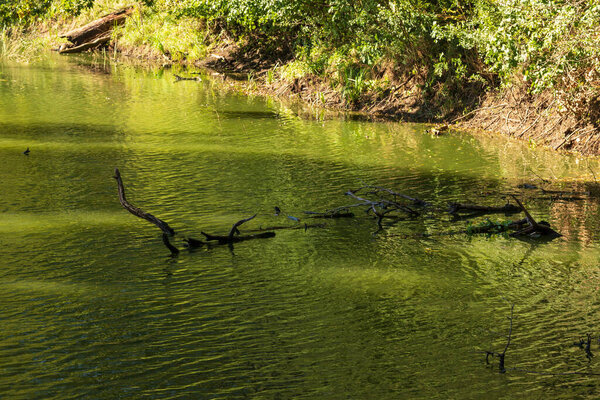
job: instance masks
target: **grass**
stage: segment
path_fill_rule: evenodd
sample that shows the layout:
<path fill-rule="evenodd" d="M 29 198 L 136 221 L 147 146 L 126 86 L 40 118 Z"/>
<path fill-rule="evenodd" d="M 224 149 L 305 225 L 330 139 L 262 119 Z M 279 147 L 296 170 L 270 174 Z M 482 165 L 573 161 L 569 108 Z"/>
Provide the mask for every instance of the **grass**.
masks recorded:
<path fill-rule="evenodd" d="M 39 25 L 33 26 L 26 30 L 22 30 L 15 27 L 4 27 L 0 28 L 0 59 L 15 61 L 23 63 L 27 63 L 40 60 L 49 49 L 57 46 L 59 41 L 57 32 L 53 35 L 39 35 L 39 32 L 45 30 L 46 26 L 40 23 Z"/>
<path fill-rule="evenodd" d="M 164 12 L 158 13 L 150 13 L 143 10 L 137 9 L 135 13 L 129 18 L 123 26 L 117 28 L 113 33 L 118 39 L 118 44 L 121 50 L 128 54 L 142 56 L 149 59 L 162 59 L 172 62 L 192 63 L 204 59 L 209 55 L 211 48 L 211 34 L 202 21 L 194 18 L 182 18 L 176 19 L 172 16 Z"/>

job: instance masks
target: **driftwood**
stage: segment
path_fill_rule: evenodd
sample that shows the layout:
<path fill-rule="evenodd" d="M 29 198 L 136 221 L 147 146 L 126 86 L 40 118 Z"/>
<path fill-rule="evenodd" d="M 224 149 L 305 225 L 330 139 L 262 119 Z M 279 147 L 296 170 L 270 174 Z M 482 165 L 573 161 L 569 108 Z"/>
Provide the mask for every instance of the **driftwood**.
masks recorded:
<path fill-rule="evenodd" d="M 203 246 L 207 244 L 207 243 L 197 239 L 191 238 L 185 238 L 184 240 L 186 243 L 185 247 L 187 247 L 190 249 L 198 248 Z"/>
<path fill-rule="evenodd" d="M 60 37 L 68 39 L 71 43 L 70 45 L 64 45 L 59 49 L 59 53 L 64 54 L 81 52 L 86 50 L 98 48 L 106 44 L 110 40 L 113 27 L 124 23 L 126 18 L 133 12 L 133 7 L 128 7 L 106 15 L 81 27 L 60 35 Z"/>
<path fill-rule="evenodd" d="M 449 214 L 456 214 L 460 211 L 470 211 L 475 212 L 479 214 L 496 213 L 503 213 L 508 214 L 517 213 L 521 212 L 521 207 L 508 203 L 501 207 L 495 207 L 475 205 L 468 204 L 454 203 L 449 203 Z"/>
<path fill-rule="evenodd" d="M 127 200 L 125 194 L 124 187 L 120 173 L 118 169 L 119 168 L 115 168 L 115 174 L 114 178 L 116 179 L 118 185 L 118 189 L 119 199 L 122 206 L 128 211 L 132 214 L 138 217 L 146 220 L 154 224 L 161 229 L 164 233 L 172 236 L 175 232 L 167 223 L 156 217 L 151 214 L 147 213 L 136 207 L 130 204 Z"/>
<path fill-rule="evenodd" d="M 235 236 L 240 234 L 238 227 L 244 223 L 249 221 L 255 218 L 256 214 L 250 217 L 236 222 L 232 227 L 228 235 L 214 235 L 203 232 L 201 232 L 205 237 L 207 241 L 216 241 L 220 244 L 231 244 L 243 241 L 254 239 L 270 238 L 275 236 L 275 232 L 265 232 L 257 234 L 248 235 L 244 236 Z M 197 243 L 202 242 L 196 239 L 191 239 Z M 188 238 L 188 244 L 191 248 L 192 245 Z"/>
<path fill-rule="evenodd" d="M 257 229 L 252 229 L 246 231 L 248 232 L 261 232 L 277 230 L 307 230 L 310 228 L 325 228 L 327 225 L 323 223 L 315 224 L 310 224 L 304 223 L 303 225 L 289 226 L 278 225 L 265 227 L 265 228 L 260 227 Z"/>
<path fill-rule="evenodd" d="M 419 213 L 413 210 L 409 207 L 405 205 L 399 203 L 393 200 L 388 200 L 384 198 L 380 198 L 377 200 L 373 200 L 362 198 L 355 194 L 363 188 L 360 188 L 356 190 L 350 190 L 344 194 L 352 197 L 357 200 L 363 202 L 353 206 L 357 206 L 362 205 L 367 207 L 367 212 L 371 210 L 379 217 L 380 217 L 391 212 L 400 210 L 412 216 L 419 216 Z M 381 211 L 377 211 L 378 208 Z"/>
<path fill-rule="evenodd" d="M 529 226 L 511 234 L 512 237 L 523 237 L 528 236 L 532 237 L 541 236 L 553 239 L 562 236 L 562 235 L 550 228 L 549 224 L 544 221 L 539 222 L 541 223 L 536 222 L 516 196 L 512 195 L 512 196 L 517 203 L 525 214 L 528 222 Z"/>
<path fill-rule="evenodd" d="M 257 234 L 248 235 L 242 236 L 237 236 L 231 237 L 227 236 L 217 235 L 208 234 L 204 232 L 201 232 L 205 237 L 207 241 L 216 241 L 220 244 L 230 244 L 244 241 L 254 239 L 271 238 L 276 236 L 275 232 L 265 232 Z"/>

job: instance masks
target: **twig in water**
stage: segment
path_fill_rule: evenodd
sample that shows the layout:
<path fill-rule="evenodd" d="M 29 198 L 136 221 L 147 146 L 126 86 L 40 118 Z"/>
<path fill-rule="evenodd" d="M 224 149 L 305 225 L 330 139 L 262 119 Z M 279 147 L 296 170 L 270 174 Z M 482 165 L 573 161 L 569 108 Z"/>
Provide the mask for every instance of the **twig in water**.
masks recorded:
<path fill-rule="evenodd" d="M 492 356 L 498 357 L 499 361 L 499 373 L 506 373 L 505 360 L 505 356 L 511 342 L 512 336 L 513 321 L 514 303 L 510 303 L 511 305 L 510 315 L 508 318 L 510 322 L 507 338 L 507 342 L 504 349 L 501 353 L 497 353 L 493 351 L 485 351 L 486 355 L 486 364 L 490 364 L 489 357 Z"/>

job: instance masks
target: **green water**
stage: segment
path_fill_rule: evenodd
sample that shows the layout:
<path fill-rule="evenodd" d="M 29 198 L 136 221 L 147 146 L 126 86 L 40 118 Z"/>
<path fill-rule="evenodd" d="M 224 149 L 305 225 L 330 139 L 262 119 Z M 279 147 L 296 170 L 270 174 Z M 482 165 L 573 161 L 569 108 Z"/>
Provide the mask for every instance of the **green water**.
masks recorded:
<path fill-rule="evenodd" d="M 538 190 L 517 189 L 519 183 L 540 183 L 538 176 L 554 180 L 548 187 L 572 191 L 597 190 L 598 161 L 561 156 L 502 139 L 458 133 L 432 138 L 424 126 L 344 120 L 300 119 L 292 109 L 273 101 L 233 94 L 205 75 L 203 82 L 175 82 L 171 72 L 140 72 L 126 67 L 88 68 L 84 59 L 53 58 L 36 65 L 0 64 L 0 397 L 5 399 L 138 398 L 171 399 L 246 398 L 259 399 L 540 398 L 597 398 L 600 394 L 599 377 L 580 375 L 538 375 L 512 370 L 499 375 L 496 360 L 488 367 L 482 350 L 503 350 L 511 301 L 515 306 L 512 342 L 506 356 L 506 367 L 546 372 L 600 372 L 598 357 L 588 361 L 583 350 L 572 344 L 587 333 L 593 334 L 592 352 L 600 353 L 599 199 L 592 194 L 567 202 Z M 241 228 L 295 224 L 286 214 L 305 219 L 304 210 L 319 211 L 351 203 L 342 193 L 363 183 L 381 185 L 431 202 L 434 206 L 417 218 L 399 221 L 376 234 L 377 223 L 361 212 L 353 219 L 327 221 L 324 229 L 279 230 L 275 238 L 187 252 L 182 245 L 183 236 L 201 237 L 200 232 L 226 233 L 234 222 L 258 212 L 258 217 Z M 506 193 L 520 194 L 536 218 L 547 220 L 565 236 L 550 243 L 526 242 L 500 236 L 438 235 L 466 228 L 466 220 L 455 221 L 443 211 L 448 201 L 476 202 L 502 206 Z M 172 241 L 183 250 L 179 257 L 171 258 L 156 227 L 127 213 L 119 204 L 112 169 L 120 168 L 130 202 L 167 221 L 179 233 Z M 284 211 L 280 217 L 273 215 L 275 205 Z"/>

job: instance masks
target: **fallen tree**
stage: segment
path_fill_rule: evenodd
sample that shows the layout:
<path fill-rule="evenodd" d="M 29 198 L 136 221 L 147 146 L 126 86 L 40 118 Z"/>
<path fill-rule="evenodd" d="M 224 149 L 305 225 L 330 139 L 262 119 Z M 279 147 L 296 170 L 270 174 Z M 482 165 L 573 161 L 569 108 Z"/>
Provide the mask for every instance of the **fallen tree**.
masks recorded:
<path fill-rule="evenodd" d="M 344 218 L 356 216 L 349 210 L 362 207 L 367 215 L 372 214 L 376 217 L 378 226 L 376 233 L 380 232 L 384 227 L 382 222 L 384 218 L 394 218 L 396 222 L 404 220 L 399 216 L 392 213 L 400 212 L 407 215 L 411 220 L 422 215 L 405 204 L 399 203 L 398 198 L 409 200 L 413 206 L 428 207 L 430 203 L 380 187 L 367 185 L 355 190 L 349 190 L 344 194 L 359 202 L 320 212 L 305 211 L 311 218 Z M 471 217 L 489 213 L 507 213 L 524 212 L 525 218 L 520 220 L 499 222 L 492 221 L 488 219 L 476 225 L 469 224 L 465 230 L 452 232 L 440 233 L 442 235 L 461 234 L 493 234 L 512 231 L 510 237 L 521 238 L 541 238 L 549 240 L 562 236 L 543 221 L 537 222 L 523 205 L 520 200 L 513 195 L 514 200 L 518 205 L 509 204 L 499 207 L 483 206 L 470 204 L 454 203 L 450 204 L 452 215 L 462 211 L 472 211 Z M 242 219 L 234 223 L 227 234 L 222 235 L 203 232 L 204 240 L 188 237 L 184 239 L 185 247 L 192 249 L 204 246 L 209 247 L 213 245 L 231 245 L 248 240 L 272 238 L 277 234 L 273 231 L 283 229 L 306 229 L 315 227 L 322 228 L 327 225 L 321 224 L 308 224 L 289 226 L 273 226 L 248 230 L 251 234 L 242 235 L 239 229 L 241 225 L 256 218 L 257 213 L 250 217 Z M 115 178 L 117 182 L 120 202 L 125 209 L 134 215 L 150 222 L 160 228 L 163 233 L 162 240 L 173 256 L 177 256 L 180 252 L 169 240 L 169 236 L 175 235 L 175 231 L 164 221 L 132 205 L 127 201 L 123 183 L 119 170 L 115 168 Z M 281 209 L 275 206 L 275 216 L 282 215 Z M 429 208 L 430 212 L 442 213 L 444 210 Z M 299 222 L 298 218 L 287 215 L 288 219 Z M 426 237 L 431 235 L 422 234 L 414 237 Z M 360 191 L 366 192 L 359 196 Z"/>
<path fill-rule="evenodd" d="M 131 6 L 106 15 L 83 26 L 60 35 L 61 38 L 65 38 L 72 43 L 62 45 L 59 49 L 59 53 L 63 54 L 76 53 L 99 48 L 107 44 L 110 40 L 113 28 L 118 25 L 124 24 L 127 17 L 132 13 L 134 8 Z"/>
<path fill-rule="evenodd" d="M 119 169 L 115 167 L 114 178 L 117 182 L 119 198 L 120 204 L 133 215 L 146 220 L 157 226 L 163 232 L 162 237 L 163 244 L 168 248 L 172 256 L 177 256 L 180 251 L 170 242 L 169 237 L 174 235 L 175 231 L 164 221 L 134 206 L 127 201 L 125 194 L 124 186 Z M 253 239 L 271 238 L 275 236 L 275 232 L 270 231 L 248 235 L 240 236 L 239 226 L 255 218 L 256 214 L 250 217 L 240 220 L 234 223 L 228 235 L 214 235 L 203 232 L 200 232 L 206 237 L 206 241 L 190 238 L 184 239 L 186 246 L 191 249 L 200 247 L 215 242 L 218 244 L 231 244 Z M 309 227 L 305 224 L 304 228 L 305 230 Z"/>

